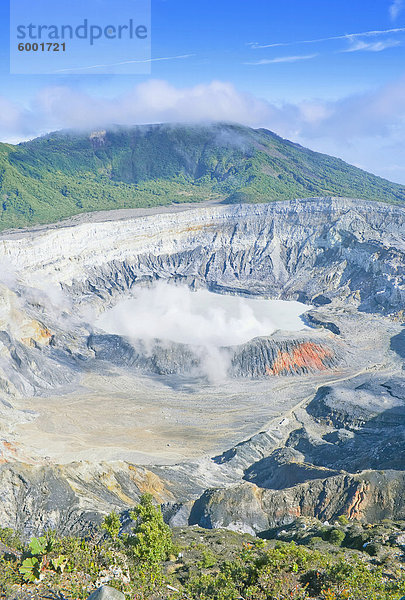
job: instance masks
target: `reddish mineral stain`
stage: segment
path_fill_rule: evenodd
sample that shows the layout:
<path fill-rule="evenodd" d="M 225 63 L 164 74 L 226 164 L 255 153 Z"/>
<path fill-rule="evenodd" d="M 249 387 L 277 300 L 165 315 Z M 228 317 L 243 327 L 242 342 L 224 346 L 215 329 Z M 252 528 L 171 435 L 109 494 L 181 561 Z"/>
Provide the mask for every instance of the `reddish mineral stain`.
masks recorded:
<path fill-rule="evenodd" d="M 287 371 L 297 372 L 304 368 L 312 370 L 325 370 L 328 368 L 324 361 L 332 357 L 332 352 L 328 349 L 312 342 L 302 342 L 290 352 L 280 350 L 277 355 L 271 367 L 266 367 L 266 375 L 278 375 Z"/>

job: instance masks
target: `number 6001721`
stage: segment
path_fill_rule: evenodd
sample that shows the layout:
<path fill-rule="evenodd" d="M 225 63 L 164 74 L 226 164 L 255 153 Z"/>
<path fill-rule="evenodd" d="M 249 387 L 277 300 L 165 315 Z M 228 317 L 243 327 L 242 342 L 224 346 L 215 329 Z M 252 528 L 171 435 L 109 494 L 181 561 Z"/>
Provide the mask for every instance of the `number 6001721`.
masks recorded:
<path fill-rule="evenodd" d="M 45 52 L 43 51 L 52 52 L 66 51 L 66 46 L 65 42 L 61 43 L 41 42 L 43 43 L 32 43 L 26 42 L 28 43 L 18 43 L 18 50 L 27 52 L 31 51 L 36 52 L 38 51 Z"/>

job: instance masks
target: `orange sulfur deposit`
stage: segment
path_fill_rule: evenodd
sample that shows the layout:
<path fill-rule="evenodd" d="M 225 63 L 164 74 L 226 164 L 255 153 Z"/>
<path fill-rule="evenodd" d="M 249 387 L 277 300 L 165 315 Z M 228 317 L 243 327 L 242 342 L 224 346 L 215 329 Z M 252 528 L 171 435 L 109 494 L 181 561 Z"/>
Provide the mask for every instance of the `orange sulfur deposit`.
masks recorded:
<path fill-rule="evenodd" d="M 302 342 L 289 351 L 279 350 L 271 366 L 266 366 L 266 375 L 278 375 L 290 372 L 300 372 L 307 369 L 312 371 L 325 370 L 328 368 L 328 362 L 332 357 L 332 351 L 327 348 L 311 342 Z"/>

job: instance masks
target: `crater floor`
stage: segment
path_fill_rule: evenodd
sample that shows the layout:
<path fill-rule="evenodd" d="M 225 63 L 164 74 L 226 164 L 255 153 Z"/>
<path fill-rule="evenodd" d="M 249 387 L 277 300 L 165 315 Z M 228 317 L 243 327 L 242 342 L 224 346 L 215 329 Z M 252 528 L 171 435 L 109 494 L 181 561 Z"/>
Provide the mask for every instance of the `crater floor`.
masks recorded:
<path fill-rule="evenodd" d="M 17 457 L 22 459 L 40 461 L 46 458 L 60 465 L 77 460 L 100 461 L 124 460 L 138 464 L 167 464 L 219 454 L 240 442 L 267 428 L 269 421 L 281 418 L 320 385 L 330 380 L 332 374 L 298 378 L 298 380 L 226 382 L 216 385 L 180 381 L 174 376 L 171 381 L 132 376 L 114 372 L 104 375 L 91 374 L 83 379 L 80 392 L 59 396 L 25 398 L 20 406 L 35 412 L 38 416 L 28 423 L 16 425 L 12 438 Z M 332 375 L 337 379 L 341 376 L 338 371 Z"/>

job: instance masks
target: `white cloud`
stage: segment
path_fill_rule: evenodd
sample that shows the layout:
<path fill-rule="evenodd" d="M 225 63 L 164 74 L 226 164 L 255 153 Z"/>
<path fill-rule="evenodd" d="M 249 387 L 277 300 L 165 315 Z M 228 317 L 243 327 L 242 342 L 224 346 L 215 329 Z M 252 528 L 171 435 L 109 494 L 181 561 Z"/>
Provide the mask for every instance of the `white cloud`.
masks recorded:
<path fill-rule="evenodd" d="M 262 65 L 282 63 L 291 63 L 303 60 L 307 60 L 312 59 L 318 56 L 318 54 L 311 54 L 309 55 L 287 56 L 282 57 L 278 57 L 270 59 L 262 59 L 257 61 L 251 62 L 246 62 L 243 64 L 250 65 Z"/>
<path fill-rule="evenodd" d="M 311 39 L 277 43 L 261 44 L 251 42 L 247 44 L 252 50 L 265 49 L 273 49 L 273 48 L 312 44 L 320 44 L 332 41 L 345 42 L 344 46 L 336 52 L 347 53 L 351 53 L 361 51 L 376 52 L 380 52 L 387 49 L 403 45 L 404 41 L 405 28 L 393 28 L 384 30 L 375 30 Z M 258 60 L 245 62 L 246 65 L 262 65 L 293 62 L 315 58 L 319 53 L 304 55 L 297 55 L 281 57 L 265 58 Z M 380 38 L 389 34 L 391 37 Z M 401 7 L 404 0 L 401 0 Z M 402 35 L 402 39 L 397 37 Z"/>
<path fill-rule="evenodd" d="M 242 122 L 251 125 L 256 125 L 265 121 L 271 109 L 269 104 L 256 98 L 250 94 L 238 92 L 231 83 L 217 81 L 186 88 L 178 88 L 162 80 L 149 80 L 134 87 L 131 91 L 114 98 L 94 97 L 67 87 L 57 86 L 44 89 L 37 97 L 32 107 L 36 128 L 39 123 L 41 129 L 75 128 L 84 129 L 112 124 L 132 124 L 141 123 L 202 121 L 221 120 Z"/>
<path fill-rule="evenodd" d="M 390 39 L 372 42 L 367 42 L 363 40 L 355 38 L 349 38 L 350 46 L 347 48 L 341 51 L 346 53 L 351 52 L 364 51 L 379 52 L 384 50 L 388 48 L 395 47 L 402 45 L 402 41 Z"/>
<path fill-rule="evenodd" d="M 309 129 L 306 123 L 302 123 L 301 132 L 310 137 L 321 137 L 328 136 L 338 139 L 347 140 L 359 137 L 388 136 L 396 129 L 405 127 L 405 78 L 370 92 L 351 96 L 334 102 L 321 103 L 325 108 L 325 114 L 316 122 L 312 122 Z"/>
<path fill-rule="evenodd" d="M 7 139 L 13 138 L 26 132 L 28 123 L 27 120 L 28 115 L 24 109 L 16 104 L 1 96 L 0 97 L 0 131 L 3 137 L 7 136 Z"/>
<path fill-rule="evenodd" d="M 402 0 L 393 0 L 392 4 L 390 6 L 389 10 L 390 16 L 393 21 L 396 20 L 396 19 L 402 10 L 404 6 L 404 1 Z"/>
<path fill-rule="evenodd" d="M 349 139 L 360 136 L 389 135 L 392 128 L 402 126 L 405 118 L 405 78 L 375 90 L 334 101 L 313 100 L 297 103 L 286 103 L 278 105 L 237 89 L 230 82 L 216 81 L 191 87 L 177 87 L 163 80 L 149 80 L 137 85 L 128 92 L 112 98 L 92 95 L 64 86 L 53 86 L 42 89 L 28 108 L 21 107 L 0 96 L 0 139 L 6 141 L 17 137 L 24 138 L 55 129 L 72 128 L 85 130 L 116 124 L 128 125 L 164 122 L 186 122 L 231 121 L 255 127 L 267 127 L 286 137 L 302 136 L 313 138 L 329 136 L 341 139 Z"/>

